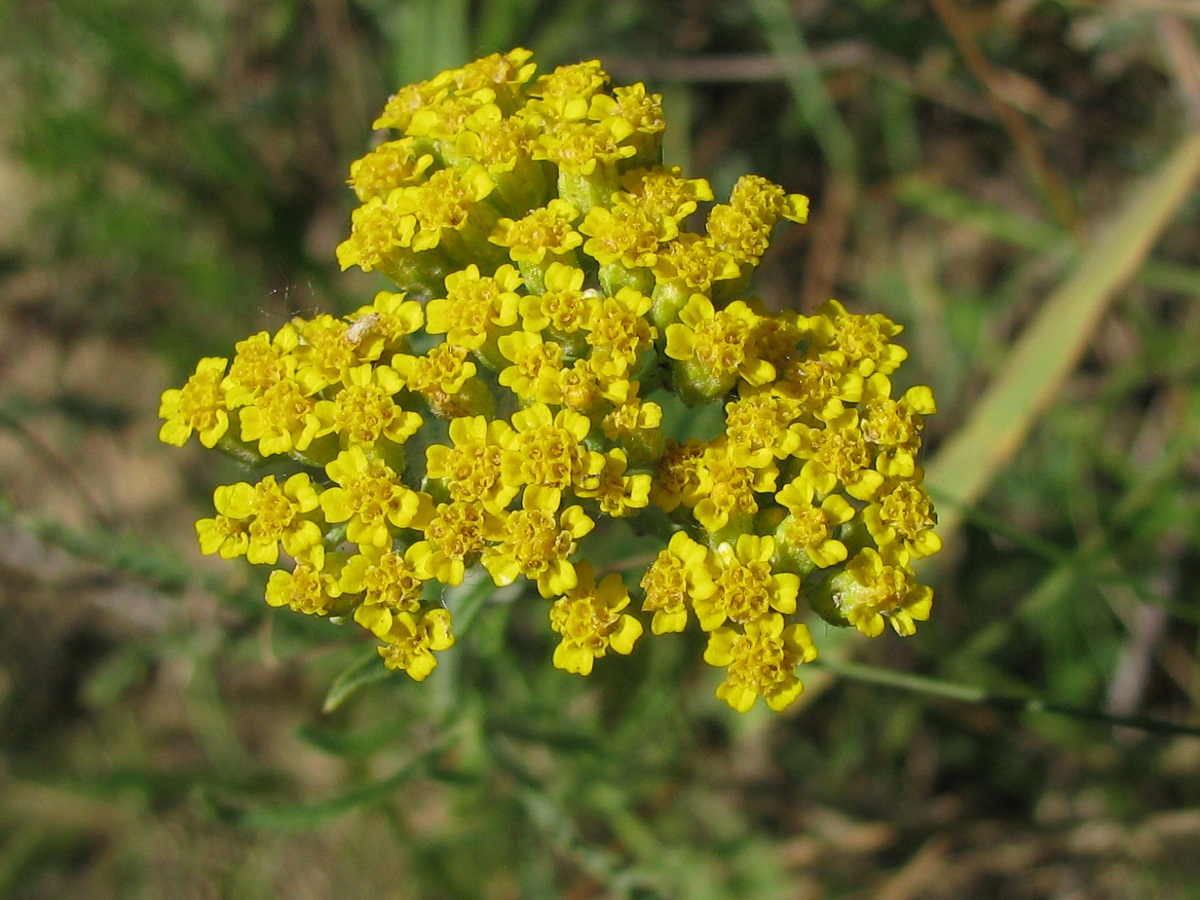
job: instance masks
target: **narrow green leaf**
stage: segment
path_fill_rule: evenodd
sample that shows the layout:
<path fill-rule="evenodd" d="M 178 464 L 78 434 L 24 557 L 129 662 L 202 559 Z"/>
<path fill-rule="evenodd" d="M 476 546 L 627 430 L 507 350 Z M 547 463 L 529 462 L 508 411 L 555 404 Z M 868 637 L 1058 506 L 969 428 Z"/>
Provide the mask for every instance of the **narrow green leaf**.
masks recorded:
<path fill-rule="evenodd" d="M 322 707 L 323 713 L 331 713 L 341 706 L 346 700 L 364 686 L 389 678 L 393 675 L 382 663 L 376 649 L 372 647 L 339 674 L 328 691 Z"/>
<path fill-rule="evenodd" d="M 252 828 L 295 830 L 307 830 L 352 811 L 384 801 L 411 780 L 426 771 L 431 761 L 443 750 L 449 739 L 443 736 L 434 746 L 424 751 L 383 780 L 352 789 L 326 800 L 311 804 L 282 806 L 264 806 L 245 811 L 239 821 Z"/>

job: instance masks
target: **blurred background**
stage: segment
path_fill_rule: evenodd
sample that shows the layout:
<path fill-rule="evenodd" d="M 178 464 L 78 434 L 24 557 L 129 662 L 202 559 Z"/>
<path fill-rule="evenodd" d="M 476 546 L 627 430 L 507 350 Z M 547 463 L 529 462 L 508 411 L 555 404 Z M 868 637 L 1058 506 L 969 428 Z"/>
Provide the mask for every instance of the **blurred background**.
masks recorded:
<path fill-rule="evenodd" d="M 1200 464 L 1200 205 L 1192 188 L 1200 107 L 1200 6 L 1185 0 L 678 0 L 653 4 L 621 0 L 0 0 L 0 723 L 0 897 L 779 898 L 1180 898 L 1200 896 L 1200 740 L 818 673 L 788 713 L 736 715 L 712 695 L 720 676 L 701 662 L 701 638 L 650 641 L 585 680 L 554 670 L 542 610 L 485 615 L 428 681 L 363 677 L 360 630 L 268 610 L 258 570 L 199 556 L 192 524 L 237 469 L 193 443 L 181 451 L 156 442 L 158 394 L 184 380 L 200 355 L 229 355 L 235 340 L 298 315 L 354 310 L 382 286 L 373 276 L 338 272 L 332 249 L 349 231 L 348 165 L 370 146 L 370 123 L 396 88 L 497 50 L 528 46 L 543 69 L 598 56 L 618 84 L 641 80 L 666 98 L 668 162 L 711 180 L 721 198 L 740 174 L 755 171 L 813 199 L 811 223 L 782 230 L 756 285 L 770 305 L 806 311 L 833 295 L 856 312 L 882 311 L 905 326 L 903 384 L 932 384 L 941 407 L 926 429 L 931 482 L 942 494 L 947 550 L 923 571 L 938 592 L 933 619 L 913 638 L 844 643 L 835 657 L 944 683 L 1105 712 L 1196 725 Z M 1185 175 L 1137 195 L 1173 159 Z M 1009 378 L 1008 406 L 988 406 L 988 388 Z M 844 635 L 818 625 L 820 647 Z M 1096 276 L 1117 256 L 1120 278 Z"/>

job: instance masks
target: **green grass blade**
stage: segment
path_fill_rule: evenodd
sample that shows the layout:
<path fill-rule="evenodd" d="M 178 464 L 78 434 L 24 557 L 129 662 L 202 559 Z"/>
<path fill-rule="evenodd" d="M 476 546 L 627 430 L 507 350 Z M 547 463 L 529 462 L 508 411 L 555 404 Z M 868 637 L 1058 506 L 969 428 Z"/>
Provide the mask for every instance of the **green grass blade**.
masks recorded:
<path fill-rule="evenodd" d="M 1187 198 L 1200 171 L 1200 133 L 1186 136 L 1158 172 L 1143 183 L 1084 254 L 1069 277 L 1053 292 L 1017 342 L 1003 370 L 979 400 L 973 415 L 944 446 L 927 469 L 929 489 L 940 502 L 941 533 L 945 538 L 961 524 L 963 509 L 978 501 L 996 475 L 1004 468 L 1076 365 L 1090 337 L 1113 296 L 1134 275 L 1174 213 Z"/>

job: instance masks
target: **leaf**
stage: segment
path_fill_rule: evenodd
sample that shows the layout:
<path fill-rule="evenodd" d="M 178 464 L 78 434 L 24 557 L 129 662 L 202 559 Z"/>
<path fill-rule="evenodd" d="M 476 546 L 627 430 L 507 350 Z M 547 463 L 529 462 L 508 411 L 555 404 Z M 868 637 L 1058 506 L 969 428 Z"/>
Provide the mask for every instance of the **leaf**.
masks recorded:
<path fill-rule="evenodd" d="M 364 686 L 392 677 L 390 671 L 382 665 L 377 650 L 373 647 L 349 666 L 335 679 L 327 694 L 322 707 L 323 713 L 331 713 L 341 706 L 346 700 Z"/>
<path fill-rule="evenodd" d="M 308 830 L 353 811 L 385 801 L 400 788 L 426 771 L 431 761 L 443 750 L 449 739 L 443 734 L 432 747 L 417 755 L 385 779 L 357 787 L 323 801 L 307 804 L 272 806 L 261 806 L 245 810 L 231 807 L 230 812 L 242 824 L 248 827 L 261 829 Z"/>

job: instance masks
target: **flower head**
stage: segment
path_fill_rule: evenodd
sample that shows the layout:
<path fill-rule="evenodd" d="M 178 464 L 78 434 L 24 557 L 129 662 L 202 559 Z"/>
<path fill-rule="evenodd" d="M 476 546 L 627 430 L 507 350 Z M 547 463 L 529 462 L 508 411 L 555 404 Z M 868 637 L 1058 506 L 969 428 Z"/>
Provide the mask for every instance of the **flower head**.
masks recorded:
<path fill-rule="evenodd" d="M 685 532 L 677 532 L 671 537 L 668 547 L 660 551 L 654 562 L 648 567 L 641 581 L 641 586 L 645 593 L 642 610 L 653 613 L 652 630 L 655 635 L 683 631 L 687 623 L 689 606 L 696 600 L 703 602 L 709 599 L 717 590 L 708 565 L 709 549 L 688 537 Z"/>
<path fill-rule="evenodd" d="M 198 433 L 200 441 L 205 447 L 213 447 L 229 428 L 229 417 L 222 385 L 227 364 L 227 359 L 211 357 L 200 360 L 193 374 L 181 389 L 168 389 L 162 395 L 159 416 L 165 420 L 159 432 L 160 440 L 181 447 L 194 431 Z"/>
<path fill-rule="evenodd" d="M 747 712 L 761 696 L 772 710 L 780 711 L 794 702 L 804 688 L 795 671 L 801 663 L 813 661 L 817 656 L 808 628 L 802 623 L 786 625 L 782 615 L 770 614 L 746 624 L 741 632 L 728 628 L 720 628 L 710 635 L 704 658 L 710 665 L 728 668 L 726 677 L 717 690 L 717 696 L 739 712 Z"/>
<path fill-rule="evenodd" d="M 485 536 L 489 542 L 483 553 L 482 563 L 498 586 L 511 585 L 521 574 L 535 583 L 544 598 L 564 593 L 577 585 L 578 578 L 575 567 L 569 558 L 577 549 L 579 539 L 595 528 L 595 521 L 585 514 L 581 506 L 573 505 L 559 512 L 557 508 L 556 492 L 532 486 L 524 491 L 521 509 L 495 517 L 488 525 Z"/>
<path fill-rule="evenodd" d="M 712 631 L 729 621 L 743 625 L 774 612 L 789 614 L 795 613 L 800 580 L 795 574 L 772 571 L 771 561 L 775 548 L 774 538 L 743 534 L 737 541 L 736 547 L 724 542 L 713 552 L 712 561 L 714 591 L 707 598 L 694 598 L 695 608 L 702 630 Z"/>
<path fill-rule="evenodd" d="M 885 557 L 873 549 L 864 548 L 848 562 L 843 572 L 830 579 L 830 592 L 836 611 L 866 636 L 875 637 L 882 633 L 886 622 L 898 635 L 907 636 L 916 632 L 916 622 L 928 620 L 932 605 L 932 589 L 916 582 L 912 569 L 894 556 Z"/>
<path fill-rule="evenodd" d="M 422 526 L 433 512 L 429 495 L 409 489 L 398 474 L 379 458 L 369 457 L 359 446 L 351 446 L 326 466 L 326 472 L 334 484 L 320 495 L 320 505 L 327 520 L 332 523 L 347 522 L 347 539 L 361 546 L 383 549 L 391 545 L 395 529 Z"/>
<path fill-rule="evenodd" d="M 892 376 L 908 354 L 895 340 L 902 327 L 881 315 L 852 313 L 833 299 L 809 315 L 769 308 L 746 291 L 781 222 L 804 223 L 809 201 L 760 176 L 744 175 L 719 202 L 709 182 L 662 164 L 663 103 L 642 85 L 615 85 L 595 59 L 539 73 L 529 50 L 490 55 L 396 91 L 374 125 L 391 131 L 348 170 L 357 205 L 336 255 L 341 266 L 379 272 L 395 284 L 349 314 L 301 317 L 238 342 L 230 359 L 204 358 L 183 386 L 161 395 L 161 440 L 180 446 L 191 437 L 271 469 L 257 481 L 217 487 L 213 514 L 195 525 L 202 552 L 274 567 L 265 591 L 269 605 L 355 622 L 376 638 L 384 665 L 422 681 L 457 639 L 442 599 L 482 568 L 498 588 L 523 584 L 547 603 L 556 667 L 585 675 L 607 654 L 629 654 L 647 631 L 656 637 L 697 627 L 708 636 L 704 660 L 726 671 L 717 695 L 741 712 L 761 699 L 783 710 L 803 689 L 795 670 L 817 654 L 802 618 L 813 612 L 867 635 L 911 633 L 930 614 L 932 591 L 918 581 L 910 563 L 941 549 L 919 460 L 925 417 L 937 410 L 930 388 L 918 385 L 893 398 Z M 640 544 L 627 560 L 613 560 L 632 535 Z"/>
<path fill-rule="evenodd" d="M 604 656 L 609 649 L 624 655 L 632 652 L 634 644 L 644 631 L 638 619 L 623 612 L 631 601 L 619 573 L 609 573 L 596 585 L 591 565 L 585 562 L 577 566 L 577 584 L 553 603 L 550 613 L 551 628 L 563 637 L 553 656 L 554 665 L 569 672 L 586 675 L 591 673 L 595 660 Z"/>
<path fill-rule="evenodd" d="M 448 649 L 455 643 L 449 610 L 433 609 L 418 617 L 408 612 L 402 612 L 392 618 L 390 628 L 381 636 L 385 643 L 377 651 L 388 669 L 405 671 L 414 681 L 423 681 L 438 664 L 434 653 Z"/>
<path fill-rule="evenodd" d="M 480 348 L 490 337 L 498 336 L 499 331 L 517 323 L 519 301 L 516 289 L 522 282 L 516 269 L 508 265 L 503 266 L 491 275 L 483 275 L 474 263 L 465 269 L 446 277 L 446 298 L 430 300 L 426 308 L 426 327 L 430 334 L 447 334 L 447 342 L 470 349 Z"/>
<path fill-rule="evenodd" d="M 395 371 L 387 366 L 373 366 L 365 364 L 347 370 L 345 377 L 345 384 L 331 400 L 318 401 L 314 409 L 315 414 L 323 423 L 323 431 L 336 433 L 350 443 L 371 446 L 383 439 L 399 444 L 403 443 L 418 430 L 423 421 L 418 413 L 405 409 L 394 400 L 403 383 Z"/>
<path fill-rule="evenodd" d="M 560 258 L 582 244 L 583 239 L 572 225 L 579 213 L 569 202 L 555 198 L 544 207 L 537 208 L 519 220 L 500 218 L 489 240 L 509 250 L 509 254 L 514 262 L 524 262 L 541 265 L 548 255 Z"/>
<path fill-rule="evenodd" d="M 678 387 L 683 391 L 709 399 L 727 394 L 741 379 L 751 386 L 763 385 L 774 379 L 776 374 L 774 368 L 761 354 L 756 338 L 756 330 L 762 318 L 740 299 L 719 311 L 704 294 L 694 294 L 680 313 L 678 322 L 666 327 L 666 356 L 681 363 L 676 370 Z"/>

